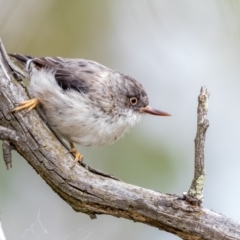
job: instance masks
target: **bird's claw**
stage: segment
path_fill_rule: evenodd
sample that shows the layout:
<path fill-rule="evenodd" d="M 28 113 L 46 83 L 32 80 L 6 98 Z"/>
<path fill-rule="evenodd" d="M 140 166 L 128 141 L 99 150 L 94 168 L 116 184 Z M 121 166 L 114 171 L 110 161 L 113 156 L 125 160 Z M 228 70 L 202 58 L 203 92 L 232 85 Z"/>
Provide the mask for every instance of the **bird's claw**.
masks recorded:
<path fill-rule="evenodd" d="M 72 168 L 77 164 L 75 163 L 78 163 L 79 161 L 80 165 L 83 161 L 83 155 L 79 152 L 77 151 L 75 147 L 73 147 L 73 149 L 72 147 L 70 151 L 74 156 L 74 160 Z"/>
<path fill-rule="evenodd" d="M 24 101 L 19 104 L 20 106 L 17 107 L 10 111 L 12 112 L 21 111 L 19 110 L 27 109 L 27 112 L 29 112 L 39 104 L 39 100 L 36 98 L 31 99 L 26 101 Z"/>

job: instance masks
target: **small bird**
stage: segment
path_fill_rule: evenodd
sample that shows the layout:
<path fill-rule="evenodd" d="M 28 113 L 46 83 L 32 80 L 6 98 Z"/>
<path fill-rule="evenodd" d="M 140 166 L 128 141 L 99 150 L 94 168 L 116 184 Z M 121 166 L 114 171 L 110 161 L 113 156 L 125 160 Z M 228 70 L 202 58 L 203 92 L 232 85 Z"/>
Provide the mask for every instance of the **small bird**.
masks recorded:
<path fill-rule="evenodd" d="M 121 137 L 128 129 L 136 124 L 140 119 L 141 115 L 146 113 L 161 116 L 171 116 L 168 113 L 151 108 L 149 104 L 148 96 L 142 85 L 134 79 L 117 71 L 112 70 L 96 62 L 82 59 L 75 59 L 56 57 L 47 57 L 39 58 L 18 54 L 9 54 L 20 66 L 24 67 L 30 79 L 29 92 L 32 99 L 22 102 L 19 106 L 12 110 L 12 112 L 24 109 L 30 111 L 39 104 L 44 117 L 47 122 L 56 132 L 61 137 L 68 141 L 76 162 L 83 160 L 83 155 L 76 150 L 74 143 L 84 146 L 91 146 L 95 147 L 113 143 Z"/>

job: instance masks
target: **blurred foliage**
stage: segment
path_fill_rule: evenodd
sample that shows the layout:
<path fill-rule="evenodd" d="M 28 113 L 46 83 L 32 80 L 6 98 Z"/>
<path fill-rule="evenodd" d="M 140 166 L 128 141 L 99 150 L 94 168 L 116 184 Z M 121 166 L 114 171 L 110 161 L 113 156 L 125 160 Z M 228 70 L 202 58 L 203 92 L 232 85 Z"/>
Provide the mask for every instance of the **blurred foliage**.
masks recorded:
<path fill-rule="evenodd" d="M 14 50 L 21 51 L 38 56 L 53 55 L 75 57 L 79 57 L 79 53 L 84 57 L 91 53 L 92 49 L 101 47 L 101 41 L 105 41 L 108 34 L 109 34 L 111 23 L 109 20 L 109 1 L 69 1 L 67 2 L 62 0 L 56 1 L 50 1 L 40 2 L 35 0 L 31 1 L 22 0 L 18 1 L 1 1 L 1 7 L 4 8 L 4 5 L 8 5 L 8 12 L 1 17 L 2 39 L 7 38 L 6 45 L 10 42 Z M 14 33 L 12 28 L 18 30 Z"/>
<path fill-rule="evenodd" d="M 139 133 L 139 129 L 133 129 L 130 133 L 125 135 L 123 138 L 113 145 L 107 146 L 100 149 L 92 149 L 91 159 L 90 164 L 105 171 L 110 172 L 120 178 L 125 182 L 149 188 L 157 189 L 163 191 L 176 181 L 177 173 L 175 172 L 168 154 L 168 149 L 164 147 L 164 143 L 159 142 L 157 147 L 155 142 L 146 142 L 143 133 Z"/>

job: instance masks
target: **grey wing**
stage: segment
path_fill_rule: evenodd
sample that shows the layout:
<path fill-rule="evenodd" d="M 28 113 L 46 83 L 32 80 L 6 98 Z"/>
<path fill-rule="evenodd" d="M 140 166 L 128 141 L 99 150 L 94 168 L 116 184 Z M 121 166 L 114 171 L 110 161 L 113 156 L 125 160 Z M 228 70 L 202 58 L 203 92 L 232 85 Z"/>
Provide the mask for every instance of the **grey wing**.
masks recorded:
<path fill-rule="evenodd" d="M 89 87 L 91 82 L 91 76 L 87 76 L 83 68 L 82 70 L 80 65 L 87 65 L 87 60 L 77 59 L 69 59 L 57 57 L 47 57 L 45 58 L 37 58 L 33 59 L 33 62 L 38 66 L 39 66 L 56 70 L 55 71 L 55 78 L 60 87 L 64 90 L 67 90 L 72 89 L 76 91 L 86 93 L 89 91 Z"/>
<path fill-rule="evenodd" d="M 55 78 L 60 87 L 64 90 L 74 89 L 75 91 L 87 93 L 93 81 L 97 81 L 98 77 L 98 73 L 105 69 L 105 67 L 95 62 L 87 60 L 81 59 L 73 59 L 57 57 L 51 57 L 37 58 L 30 56 L 23 55 L 17 54 L 8 54 L 12 57 L 18 60 L 21 64 L 26 64 L 27 61 L 30 60 L 39 68 L 47 68 L 55 70 Z"/>

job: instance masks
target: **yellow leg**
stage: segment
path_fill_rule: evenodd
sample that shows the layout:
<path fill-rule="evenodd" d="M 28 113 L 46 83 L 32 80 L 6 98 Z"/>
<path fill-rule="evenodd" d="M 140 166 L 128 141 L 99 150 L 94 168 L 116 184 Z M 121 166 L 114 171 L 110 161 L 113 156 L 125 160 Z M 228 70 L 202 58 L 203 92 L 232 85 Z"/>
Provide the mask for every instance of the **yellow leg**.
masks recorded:
<path fill-rule="evenodd" d="M 20 106 L 13 109 L 11 112 L 19 111 L 23 109 L 28 109 L 27 112 L 31 111 L 34 108 L 39 104 L 39 100 L 36 98 L 31 99 L 26 101 L 24 101 L 19 104 Z"/>
<path fill-rule="evenodd" d="M 71 142 L 69 142 L 71 150 L 70 149 L 71 154 L 72 152 L 75 158 L 74 161 L 74 163 L 81 162 L 83 161 L 83 155 L 79 152 L 77 151 L 73 143 Z"/>

